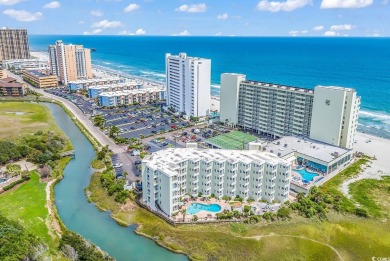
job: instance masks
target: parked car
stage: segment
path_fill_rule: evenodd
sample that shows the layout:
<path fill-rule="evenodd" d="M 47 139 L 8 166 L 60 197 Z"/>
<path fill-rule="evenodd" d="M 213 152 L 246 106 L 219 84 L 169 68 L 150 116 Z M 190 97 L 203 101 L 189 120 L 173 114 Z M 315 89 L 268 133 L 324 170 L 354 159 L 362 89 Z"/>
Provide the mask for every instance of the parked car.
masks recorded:
<path fill-rule="evenodd" d="M 136 160 L 135 163 L 135 165 L 138 165 L 142 163 L 141 160 Z"/>

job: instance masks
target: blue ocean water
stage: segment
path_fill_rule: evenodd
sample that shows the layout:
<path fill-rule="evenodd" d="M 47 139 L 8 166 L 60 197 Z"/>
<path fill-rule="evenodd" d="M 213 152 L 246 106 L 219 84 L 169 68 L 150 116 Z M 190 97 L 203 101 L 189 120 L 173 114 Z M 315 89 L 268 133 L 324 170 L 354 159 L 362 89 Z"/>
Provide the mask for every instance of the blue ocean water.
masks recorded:
<path fill-rule="evenodd" d="M 32 50 L 47 50 L 47 45 L 51 44 L 60 39 L 66 43 L 81 44 L 90 48 L 96 48 L 96 52 L 92 52 L 92 60 L 94 64 L 104 66 L 127 73 L 159 81 L 165 81 L 165 53 L 169 52 L 174 54 L 184 52 L 191 56 L 198 56 L 212 59 L 212 91 L 213 95 L 219 95 L 220 74 L 226 72 L 233 72 L 246 74 L 248 79 L 289 85 L 308 88 L 313 88 L 317 85 L 332 85 L 355 88 L 362 98 L 361 111 L 358 130 L 381 136 L 390 138 L 390 38 L 322 38 L 244 37 L 154 37 L 150 36 L 140 37 L 118 36 L 88 36 L 30 35 L 30 45 Z"/>

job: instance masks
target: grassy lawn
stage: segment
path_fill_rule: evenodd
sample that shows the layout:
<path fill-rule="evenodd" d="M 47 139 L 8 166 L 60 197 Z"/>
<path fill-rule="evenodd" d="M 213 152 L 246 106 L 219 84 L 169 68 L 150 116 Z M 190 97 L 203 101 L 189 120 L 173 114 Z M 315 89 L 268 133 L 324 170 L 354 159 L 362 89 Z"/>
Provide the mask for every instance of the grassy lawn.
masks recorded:
<path fill-rule="evenodd" d="M 92 176 L 89 190 L 90 200 L 97 202 L 100 208 L 113 211 L 111 216 L 125 224 L 140 224 L 137 231 L 155 239 L 167 247 L 187 253 L 191 258 L 199 260 L 340 260 L 336 253 L 330 246 L 334 247 L 344 260 L 370 260 L 372 256 L 388 256 L 388 250 L 390 246 L 390 227 L 388 222 L 383 222 L 373 219 L 362 219 L 339 214 L 332 212 L 329 216 L 329 221 L 321 222 L 311 219 L 306 219 L 296 215 L 289 221 L 282 221 L 270 222 L 262 221 L 255 225 L 223 223 L 204 225 L 185 225 L 173 227 L 151 213 L 137 206 L 131 201 L 124 205 L 116 204 L 113 197 L 109 197 L 100 182 L 100 173 L 96 173 Z"/>
<path fill-rule="evenodd" d="M 0 102 L 0 139 L 16 139 L 23 135 L 27 134 L 31 134 L 37 131 L 42 130 L 42 131 L 53 130 L 59 133 L 63 133 L 56 124 L 55 120 L 52 116 L 50 110 L 44 105 L 35 103 L 27 102 Z M 65 149 L 65 151 L 72 149 L 72 145 L 69 141 Z"/>
<path fill-rule="evenodd" d="M 50 233 L 46 224 L 47 220 L 49 217 L 47 208 L 45 207 L 46 203 L 46 193 L 45 191 L 46 183 L 40 183 L 38 174 L 34 173 L 31 176 L 31 180 L 17 188 L 6 192 L 0 195 L 0 212 L 6 217 L 12 220 L 16 220 L 22 224 L 27 231 L 27 232 L 35 235 L 42 239 L 49 247 L 52 254 L 56 254 L 59 238 L 54 233 Z"/>
<path fill-rule="evenodd" d="M 357 202 L 359 205 L 367 210 L 370 216 L 377 218 L 390 218 L 390 177 L 384 177 L 380 180 L 366 179 L 350 184 L 350 191 L 353 200 Z"/>

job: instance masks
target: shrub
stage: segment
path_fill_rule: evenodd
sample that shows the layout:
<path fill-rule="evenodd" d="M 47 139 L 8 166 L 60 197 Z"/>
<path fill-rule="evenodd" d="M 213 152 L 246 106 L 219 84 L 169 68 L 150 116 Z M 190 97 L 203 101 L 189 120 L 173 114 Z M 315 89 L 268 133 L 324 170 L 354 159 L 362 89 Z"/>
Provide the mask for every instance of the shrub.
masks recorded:
<path fill-rule="evenodd" d="M 198 216 L 196 215 L 194 215 L 193 218 L 194 221 L 198 221 Z"/>
<path fill-rule="evenodd" d="M 277 212 L 277 217 L 284 220 L 285 219 L 290 218 L 289 213 L 290 215 L 290 209 L 286 208 L 287 207 L 284 207 L 280 208 Z"/>
<path fill-rule="evenodd" d="M 364 217 L 366 218 L 369 217 L 367 210 L 359 208 L 356 208 L 355 213 L 357 216 Z"/>
<path fill-rule="evenodd" d="M 245 205 L 244 208 L 244 212 L 247 213 L 251 210 L 251 207 L 247 205 Z"/>

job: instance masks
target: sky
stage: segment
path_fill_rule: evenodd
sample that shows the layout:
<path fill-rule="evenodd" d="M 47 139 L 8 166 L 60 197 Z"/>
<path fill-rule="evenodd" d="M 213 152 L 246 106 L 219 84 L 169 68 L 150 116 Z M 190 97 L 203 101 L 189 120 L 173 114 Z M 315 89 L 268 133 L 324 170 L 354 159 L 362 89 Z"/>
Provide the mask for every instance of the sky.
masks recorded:
<path fill-rule="evenodd" d="M 336 37 L 357 36 L 390 36 L 390 0 L 202 0 L 81 0 L 61 0 L 57 1 L 43 0 L 0 0 L 0 27 L 19 28 L 26 28 L 30 34 L 85 35 L 136 35 L 225 36 L 320 36 Z"/>

